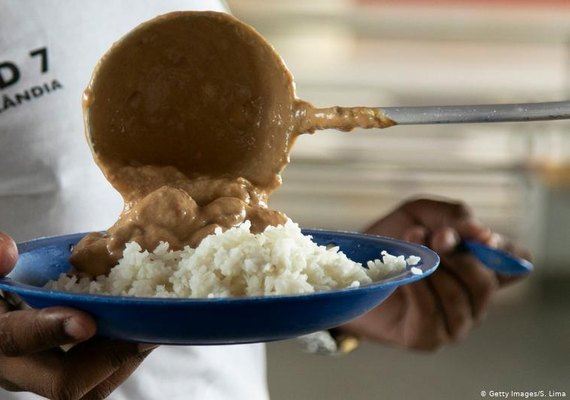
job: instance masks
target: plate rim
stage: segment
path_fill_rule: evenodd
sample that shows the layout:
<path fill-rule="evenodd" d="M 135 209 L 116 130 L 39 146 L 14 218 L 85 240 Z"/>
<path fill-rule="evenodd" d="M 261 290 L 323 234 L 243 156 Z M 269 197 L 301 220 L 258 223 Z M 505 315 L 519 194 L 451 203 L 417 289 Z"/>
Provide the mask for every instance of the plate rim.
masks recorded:
<path fill-rule="evenodd" d="M 302 233 L 306 235 L 319 234 L 328 234 L 340 236 L 344 238 L 363 238 L 374 241 L 386 241 L 407 248 L 418 249 L 433 259 L 433 265 L 425 269 L 422 274 L 414 274 L 408 269 L 404 272 L 389 278 L 356 287 L 350 287 L 298 294 L 264 295 L 237 297 L 191 298 L 121 296 L 101 294 L 79 293 L 59 291 L 18 282 L 9 277 L 0 278 L 0 289 L 9 291 L 24 295 L 61 300 L 69 300 L 82 302 L 128 304 L 145 304 L 150 305 L 173 304 L 231 304 L 255 302 L 296 301 L 302 299 L 308 299 L 326 297 L 337 295 L 344 296 L 355 292 L 372 291 L 380 289 L 388 289 L 415 282 L 432 274 L 439 266 L 441 260 L 438 254 L 426 246 L 390 237 L 343 230 L 332 230 L 312 228 L 303 228 Z M 23 254 L 37 249 L 39 244 L 48 240 L 58 239 L 62 240 L 73 239 L 84 236 L 90 232 L 81 232 L 69 234 L 39 237 L 18 244 L 18 249 Z M 418 255 L 423 260 L 424 256 Z"/>

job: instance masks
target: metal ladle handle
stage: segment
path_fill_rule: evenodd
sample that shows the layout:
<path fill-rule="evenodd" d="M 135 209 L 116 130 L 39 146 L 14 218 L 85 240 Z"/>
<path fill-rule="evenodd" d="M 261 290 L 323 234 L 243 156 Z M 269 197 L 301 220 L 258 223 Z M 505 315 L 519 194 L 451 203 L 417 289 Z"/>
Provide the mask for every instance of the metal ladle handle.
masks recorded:
<path fill-rule="evenodd" d="M 385 107 L 381 109 L 386 117 L 392 120 L 398 125 L 437 124 L 468 123 L 483 123 L 529 121 L 536 121 L 570 119 L 570 101 L 553 102 L 508 104 L 440 106 L 396 107 Z"/>

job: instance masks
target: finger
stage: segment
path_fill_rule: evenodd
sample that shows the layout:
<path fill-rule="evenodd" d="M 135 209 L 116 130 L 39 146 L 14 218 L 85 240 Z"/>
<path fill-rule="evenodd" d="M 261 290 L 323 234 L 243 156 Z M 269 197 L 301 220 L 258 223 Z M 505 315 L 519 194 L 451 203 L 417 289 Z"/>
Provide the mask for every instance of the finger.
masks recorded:
<path fill-rule="evenodd" d="M 401 329 L 405 321 L 405 315 L 408 308 L 407 299 L 404 293 L 404 287 L 400 286 L 380 305 L 359 318 L 350 321 L 339 328 L 346 332 L 351 333 L 363 338 L 380 341 L 387 341 L 391 343 L 397 343 L 401 341 L 403 336 Z"/>
<path fill-rule="evenodd" d="M 428 232 L 426 228 L 422 226 L 417 225 L 411 227 L 404 232 L 403 236 L 403 240 L 419 244 L 427 244 Z"/>
<path fill-rule="evenodd" d="M 64 370 L 58 377 L 59 379 L 57 388 L 61 389 L 70 380 L 75 381 L 76 388 L 74 394 L 79 399 L 95 389 L 91 398 L 100 394 L 107 390 L 111 390 L 115 388 L 112 383 L 106 385 L 105 380 L 111 379 L 113 375 L 124 368 L 125 369 L 114 378 L 118 384 L 124 380 L 127 372 L 131 373 L 144 359 L 150 352 L 136 343 L 122 342 L 99 338 L 81 344 L 75 347 L 66 354 Z M 95 388 L 102 384 L 100 393 Z"/>
<path fill-rule="evenodd" d="M 404 341 L 404 347 L 419 350 L 433 351 L 449 341 L 442 312 L 438 303 L 437 298 L 427 279 L 400 287 L 405 293 L 403 294 L 409 298 L 409 306 L 407 310 L 402 334 Z"/>
<path fill-rule="evenodd" d="M 481 241 L 487 240 L 490 235 L 490 230 L 478 221 L 476 220 L 472 211 L 465 203 L 447 200 L 419 199 L 405 204 L 404 209 L 407 213 L 414 217 L 417 223 L 425 226 L 429 231 L 434 232 L 443 227 L 450 227 L 454 229 L 460 237 L 465 237 Z"/>
<path fill-rule="evenodd" d="M 16 263 L 18 256 L 18 252 L 17 247 L 15 243 L 11 237 L 4 233 L 0 231 L 0 276 L 4 276 L 8 274 L 12 269 Z"/>
<path fill-rule="evenodd" d="M 51 399 L 80 399 L 122 368 L 126 368 L 124 372 L 136 368 L 148 353 L 148 350 L 141 353 L 136 343 L 118 342 L 100 339 L 93 339 L 76 346 L 66 353 L 58 349 L 51 350 L 20 357 L 11 357 L 0 356 L 0 375 L 13 387 L 17 387 L 24 391 L 32 392 Z"/>
<path fill-rule="evenodd" d="M 458 233 L 453 228 L 449 227 L 445 227 L 436 230 L 432 234 L 430 239 L 429 246 L 435 251 L 440 254 L 446 254 L 451 252 L 455 250 L 460 241 Z"/>
<path fill-rule="evenodd" d="M 525 278 L 529 274 L 519 275 L 504 275 L 496 273 L 495 272 L 495 276 L 498 282 L 498 286 L 501 288 L 508 286 Z"/>
<path fill-rule="evenodd" d="M 26 310 L 6 312 L 6 305 L 3 301 L 2 309 L 4 313 L 0 315 L 0 353 L 9 356 L 20 356 L 67 344 L 80 342 L 88 339 L 96 333 L 96 325 L 92 318 L 87 314 L 78 310 L 60 307 L 56 307 L 39 310 L 30 309 Z"/>
<path fill-rule="evenodd" d="M 499 280 L 494 272 L 484 266 L 476 259 L 468 253 L 456 253 L 442 257 L 442 268 L 452 275 L 462 284 L 464 291 L 468 294 L 471 307 L 471 313 L 476 322 L 482 320 L 485 316 L 493 295 L 499 287 Z"/>
<path fill-rule="evenodd" d="M 15 392 L 19 392 L 24 390 L 20 387 L 7 380 L 2 377 L 0 377 L 0 387 L 8 391 Z M 0 358 L 1 360 L 1 356 Z"/>
<path fill-rule="evenodd" d="M 454 229 L 448 227 L 437 230 L 430 239 L 430 247 L 442 256 L 446 255 L 451 257 L 447 265 L 457 265 L 461 268 L 453 268 L 452 271 L 458 273 L 457 277 L 461 277 L 461 280 L 468 289 L 475 318 L 479 320 L 483 317 L 491 296 L 497 286 L 504 286 L 521 279 L 521 276 L 507 276 L 496 274 L 479 262 L 472 256 L 468 253 L 458 252 L 457 247 L 460 241 L 458 234 Z M 489 232 L 485 233 L 480 231 L 479 241 L 484 242 L 483 237 L 489 234 L 489 239 L 487 243 L 492 244 L 493 237 L 496 242 L 498 235 Z M 522 254 L 522 251 L 518 251 L 517 254 Z"/>
<path fill-rule="evenodd" d="M 443 314 L 444 324 L 448 335 L 451 340 L 458 341 L 464 338 L 472 327 L 473 323 L 471 306 L 469 296 L 466 292 L 463 286 L 454 276 L 444 269 L 441 269 L 428 278 L 434 290 L 439 301 L 438 302 Z"/>
<path fill-rule="evenodd" d="M 84 396 L 81 400 L 86 400 L 105 399 L 133 373 L 147 356 L 152 352 L 152 349 L 142 353 L 141 353 L 140 357 L 136 357 L 126 362 L 125 365 L 120 368 L 105 380 L 95 387 Z"/>
<path fill-rule="evenodd" d="M 10 304 L 4 297 L 5 292 L 0 291 L 0 294 L 3 296 L 0 296 L 0 315 L 9 312 L 13 309 Z"/>
<path fill-rule="evenodd" d="M 59 362 L 64 353 L 58 348 L 42 352 L 32 354 L 25 356 L 13 357 L 0 354 L 0 375 L 2 378 L 0 385 L 5 389 L 11 391 L 22 391 L 35 393 L 45 397 L 52 398 L 46 390 L 52 377 L 59 370 Z"/>

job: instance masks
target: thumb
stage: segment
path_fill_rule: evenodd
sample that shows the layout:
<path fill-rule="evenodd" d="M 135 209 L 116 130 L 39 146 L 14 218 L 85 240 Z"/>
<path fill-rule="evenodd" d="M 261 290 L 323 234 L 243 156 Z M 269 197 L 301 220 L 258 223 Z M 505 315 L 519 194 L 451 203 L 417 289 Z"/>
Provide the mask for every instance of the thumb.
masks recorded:
<path fill-rule="evenodd" d="M 0 231 L 0 276 L 4 276 L 8 274 L 13 268 L 16 263 L 18 256 L 18 252 L 17 247 L 15 243 L 11 237 L 4 233 Z"/>

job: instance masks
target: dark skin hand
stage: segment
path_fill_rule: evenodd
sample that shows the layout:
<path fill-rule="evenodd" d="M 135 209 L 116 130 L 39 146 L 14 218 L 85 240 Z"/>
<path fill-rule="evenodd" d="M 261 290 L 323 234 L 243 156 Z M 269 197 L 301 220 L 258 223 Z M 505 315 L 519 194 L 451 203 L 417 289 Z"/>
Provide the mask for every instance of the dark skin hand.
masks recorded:
<path fill-rule="evenodd" d="M 435 350 L 447 344 L 461 341 L 485 316 L 495 292 L 501 287 L 516 279 L 498 275 L 485 267 L 467 252 L 459 250 L 457 246 L 461 238 L 470 239 L 506 250 L 520 257 L 529 259 L 528 253 L 516 248 L 478 222 L 470 209 L 461 203 L 439 200 L 421 199 L 407 202 L 367 229 L 366 233 L 388 236 L 426 245 L 438 253 L 442 260 L 437 271 L 429 277 L 412 284 L 399 287 L 385 302 L 364 316 L 345 325 L 341 328 L 363 338 L 413 350 Z"/>
<path fill-rule="evenodd" d="M 27 309 L 16 309 L 15 299 L 6 293 L 0 299 L 0 386 L 11 391 L 27 391 L 52 399 L 104 399 L 125 380 L 129 377 L 151 351 L 152 347 L 131 343 L 108 340 L 94 337 L 96 330 L 96 323 L 88 314 L 71 308 L 55 307 L 41 310 Z M 4 276 L 12 270 L 18 256 L 17 249 L 12 239 L 5 234 L 0 233 L 0 276 Z M 60 347 L 72 345 L 71 350 L 65 351 Z"/>

